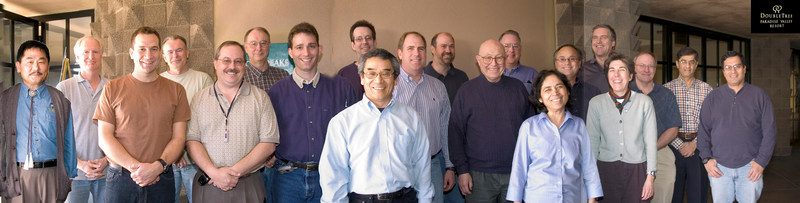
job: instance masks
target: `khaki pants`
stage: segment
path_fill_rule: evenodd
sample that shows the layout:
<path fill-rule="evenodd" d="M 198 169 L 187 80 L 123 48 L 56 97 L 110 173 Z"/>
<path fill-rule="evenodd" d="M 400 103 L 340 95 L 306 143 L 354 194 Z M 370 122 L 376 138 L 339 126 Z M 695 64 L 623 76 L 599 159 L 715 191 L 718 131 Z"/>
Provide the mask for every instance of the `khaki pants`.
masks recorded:
<path fill-rule="evenodd" d="M 657 151 L 657 159 L 658 163 L 657 168 L 657 175 L 654 182 L 654 195 L 651 202 L 654 203 L 671 203 L 674 191 L 674 185 L 676 176 L 675 157 L 673 153 L 669 147 L 665 147 Z"/>
<path fill-rule="evenodd" d="M 21 185 L 22 195 L 9 199 L 5 199 L 5 202 L 14 203 L 37 203 L 41 202 L 48 203 L 57 203 L 57 183 L 56 181 L 57 167 L 37 168 L 25 170 L 20 166 L 18 166 L 19 173 L 19 177 Z"/>

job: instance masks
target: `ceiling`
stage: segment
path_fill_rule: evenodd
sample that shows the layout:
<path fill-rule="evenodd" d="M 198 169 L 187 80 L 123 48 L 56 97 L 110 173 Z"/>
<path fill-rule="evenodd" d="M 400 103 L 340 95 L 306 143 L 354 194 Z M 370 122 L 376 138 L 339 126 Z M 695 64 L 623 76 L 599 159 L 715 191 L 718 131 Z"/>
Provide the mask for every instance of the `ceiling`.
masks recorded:
<path fill-rule="evenodd" d="M 96 5 L 96 0 L 0 0 L 0 4 L 3 4 L 5 10 L 24 16 L 29 17 L 50 14 L 61 13 L 84 10 L 89 9 L 93 9 Z"/>

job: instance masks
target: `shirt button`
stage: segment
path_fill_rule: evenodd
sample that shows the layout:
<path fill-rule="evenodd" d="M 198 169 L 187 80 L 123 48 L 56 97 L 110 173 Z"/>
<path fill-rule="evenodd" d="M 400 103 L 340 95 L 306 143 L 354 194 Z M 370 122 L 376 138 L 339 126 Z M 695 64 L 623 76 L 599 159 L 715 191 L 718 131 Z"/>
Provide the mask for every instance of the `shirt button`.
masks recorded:
<path fill-rule="evenodd" d="M 619 120 L 619 123 L 623 123 L 623 121 L 621 120 Z"/>
<path fill-rule="evenodd" d="M 619 134 L 622 135 L 623 133 L 623 131 L 619 131 Z"/>
<path fill-rule="evenodd" d="M 621 157 L 624 155 L 621 153 L 620 156 Z"/>
<path fill-rule="evenodd" d="M 312 108 L 310 107 L 312 106 L 308 106 L 308 109 Z"/>
<path fill-rule="evenodd" d="M 624 143 L 620 143 L 620 145 L 624 145 Z"/>
<path fill-rule="evenodd" d="M 315 157 L 315 155 L 311 155 L 311 157 Z"/>
<path fill-rule="evenodd" d="M 312 122 L 314 121 L 309 121 L 310 124 L 314 123 Z"/>

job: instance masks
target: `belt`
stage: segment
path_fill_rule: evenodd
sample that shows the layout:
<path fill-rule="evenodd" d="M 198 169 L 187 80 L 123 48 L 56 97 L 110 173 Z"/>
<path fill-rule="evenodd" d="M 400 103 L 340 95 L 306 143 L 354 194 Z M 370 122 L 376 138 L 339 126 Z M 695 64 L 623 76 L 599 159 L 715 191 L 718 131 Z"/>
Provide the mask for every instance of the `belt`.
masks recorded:
<path fill-rule="evenodd" d="M 404 188 L 397 191 L 389 193 L 378 194 L 372 195 L 365 195 L 356 193 L 352 193 L 353 195 L 363 197 L 361 198 L 366 198 L 378 200 L 389 200 L 403 197 L 407 190 L 413 189 L 411 188 Z"/>
<path fill-rule="evenodd" d="M 696 133 L 678 133 L 678 137 L 681 137 L 688 140 L 689 139 L 694 139 L 698 136 L 697 135 Z"/>
<path fill-rule="evenodd" d="M 261 168 L 254 172 L 246 174 L 240 177 L 240 179 L 246 178 L 250 176 L 251 175 L 255 174 L 259 174 L 263 172 L 265 169 L 265 167 L 261 167 Z"/>
<path fill-rule="evenodd" d="M 56 159 L 52 159 L 52 160 L 36 162 L 33 162 L 33 167 L 31 168 L 44 168 L 53 167 L 57 166 L 57 161 Z M 24 162 L 18 162 L 17 165 L 18 166 L 24 165 Z"/>
<path fill-rule="evenodd" d="M 281 159 L 282 161 L 290 164 L 294 167 L 307 170 L 308 171 L 318 171 L 318 168 L 319 164 L 307 164 L 296 162 Z"/>

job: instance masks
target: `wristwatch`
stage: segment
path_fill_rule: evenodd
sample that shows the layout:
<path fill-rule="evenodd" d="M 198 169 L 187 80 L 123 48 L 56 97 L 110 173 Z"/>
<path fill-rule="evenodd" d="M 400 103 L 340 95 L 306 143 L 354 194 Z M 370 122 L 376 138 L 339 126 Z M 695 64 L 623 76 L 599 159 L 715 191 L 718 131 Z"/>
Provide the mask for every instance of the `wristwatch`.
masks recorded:
<path fill-rule="evenodd" d="M 456 172 L 456 168 L 454 167 L 450 167 L 446 168 L 446 170 L 450 170 L 451 171 Z"/>
<path fill-rule="evenodd" d="M 705 164 L 712 158 L 703 158 L 702 161 L 703 164 Z"/>
<path fill-rule="evenodd" d="M 655 177 L 656 175 L 656 171 L 649 171 L 648 170 L 647 175 L 651 175 Z"/>
<path fill-rule="evenodd" d="M 161 174 L 165 174 L 169 171 L 167 171 L 169 165 L 162 159 L 160 158 L 159 157 L 158 162 L 160 162 L 163 168 L 163 170 Z"/>

